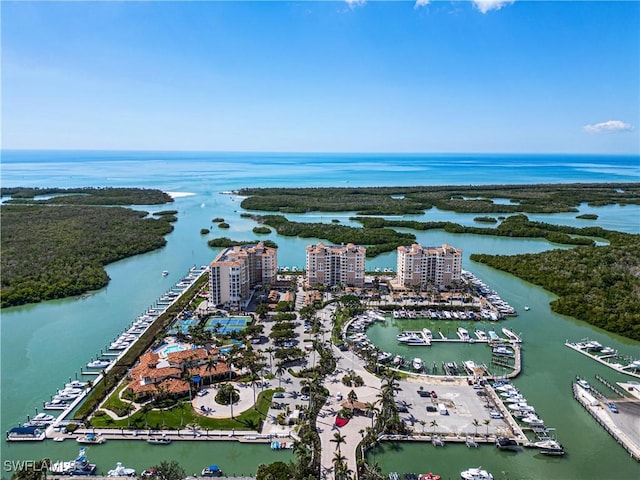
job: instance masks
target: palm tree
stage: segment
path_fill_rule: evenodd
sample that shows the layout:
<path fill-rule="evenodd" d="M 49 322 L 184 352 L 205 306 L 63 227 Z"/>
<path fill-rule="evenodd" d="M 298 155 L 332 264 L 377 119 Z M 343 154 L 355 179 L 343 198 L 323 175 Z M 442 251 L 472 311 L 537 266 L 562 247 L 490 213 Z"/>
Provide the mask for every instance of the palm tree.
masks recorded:
<path fill-rule="evenodd" d="M 269 364 L 270 368 L 270 373 L 273 373 L 273 354 L 275 351 L 275 350 L 271 345 L 264 350 L 269 356 L 269 360 L 270 360 Z"/>
<path fill-rule="evenodd" d="M 340 480 L 344 479 L 347 472 L 346 457 L 342 455 L 339 450 L 334 453 L 333 461 L 334 469 L 334 476 L 336 480 Z"/>
<path fill-rule="evenodd" d="M 477 435 L 477 429 L 480 424 L 478 420 L 474 418 L 472 424 L 475 428 L 474 439 Z"/>
<path fill-rule="evenodd" d="M 348 400 L 353 404 L 354 402 L 358 400 L 358 397 L 354 390 L 352 389 L 347 395 Z"/>
<path fill-rule="evenodd" d="M 487 427 L 487 431 L 486 435 L 488 438 L 489 434 L 489 429 L 490 419 L 485 419 L 483 422 L 486 427 Z"/>
<path fill-rule="evenodd" d="M 207 360 L 205 370 L 206 372 L 215 371 L 217 367 L 218 361 L 214 356 L 210 356 Z M 209 382 L 210 384 L 211 382 L 211 378 Z"/>
<path fill-rule="evenodd" d="M 438 425 L 437 421 L 436 420 L 432 420 L 430 423 L 430 426 L 433 427 L 432 436 L 435 435 L 435 429 Z"/>
<path fill-rule="evenodd" d="M 424 434 L 424 430 L 426 425 L 426 421 L 424 420 L 420 420 L 419 422 L 422 428 L 422 434 Z"/>
<path fill-rule="evenodd" d="M 286 371 L 285 367 L 283 366 L 282 362 L 279 362 L 276 367 L 276 375 L 278 376 L 279 384 L 279 388 L 281 388 L 282 376 Z"/>
<path fill-rule="evenodd" d="M 339 453 L 340 451 L 340 445 L 342 444 L 346 444 L 346 436 L 341 434 L 340 432 L 335 432 L 332 439 L 330 439 L 331 442 L 336 443 L 336 449 Z"/>
<path fill-rule="evenodd" d="M 373 430 L 374 422 L 374 417 L 380 413 L 380 410 L 376 405 L 377 402 L 367 402 L 366 405 L 366 414 L 371 417 L 371 427 Z"/>

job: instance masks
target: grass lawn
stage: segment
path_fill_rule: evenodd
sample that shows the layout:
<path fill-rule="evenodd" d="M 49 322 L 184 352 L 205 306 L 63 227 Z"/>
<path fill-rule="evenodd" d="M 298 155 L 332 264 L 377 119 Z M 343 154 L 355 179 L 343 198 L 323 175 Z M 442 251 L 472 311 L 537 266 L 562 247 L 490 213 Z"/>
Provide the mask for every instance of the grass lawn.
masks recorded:
<path fill-rule="evenodd" d="M 105 415 L 93 416 L 91 420 L 91 425 L 96 428 L 165 429 L 179 429 L 191 424 L 198 424 L 202 429 L 217 430 L 258 430 L 261 421 L 266 418 L 271 403 L 274 390 L 266 390 L 258 394 L 257 403 L 257 409 L 251 408 L 233 418 L 219 419 L 208 418 L 197 413 L 189 402 L 185 401 L 167 410 L 149 410 L 141 409 L 128 419 L 114 420 Z"/>
<path fill-rule="evenodd" d="M 130 403 L 122 401 L 119 396 L 121 391 L 127 386 L 128 382 L 124 381 L 115 389 L 103 405 L 103 407 L 111 411 L 117 415 L 122 416 L 126 415 L 128 407 L 134 407 Z"/>

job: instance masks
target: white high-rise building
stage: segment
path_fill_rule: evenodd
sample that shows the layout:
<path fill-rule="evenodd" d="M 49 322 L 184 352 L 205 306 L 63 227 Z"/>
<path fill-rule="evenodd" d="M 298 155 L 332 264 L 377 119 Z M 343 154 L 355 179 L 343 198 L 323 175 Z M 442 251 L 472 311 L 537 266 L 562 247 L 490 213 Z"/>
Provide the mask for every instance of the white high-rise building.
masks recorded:
<path fill-rule="evenodd" d="M 306 284 L 311 287 L 340 285 L 345 286 L 362 287 L 364 283 L 366 248 L 349 243 L 350 244 L 338 246 L 327 246 L 319 242 L 318 244 L 306 246 Z"/>
<path fill-rule="evenodd" d="M 262 242 L 252 245 L 245 245 L 230 247 L 225 249 L 219 253 L 210 265 L 210 300 L 213 305 L 226 304 L 236 307 L 249 298 L 251 288 L 259 284 L 271 284 L 277 279 L 277 249 L 265 246 Z"/>
<path fill-rule="evenodd" d="M 437 289 L 441 289 L 452 282 L 460 280 L 462 268 L 462 250 L 445 244 L 440 247 L 433 246 L 425 247 L 418 244 L 414 244 L 410 246 L 400 246 L 397 250 L 397 270 L 396 285 L 411 288 L 419 287 L 423 289 L 430 285 Z"/>

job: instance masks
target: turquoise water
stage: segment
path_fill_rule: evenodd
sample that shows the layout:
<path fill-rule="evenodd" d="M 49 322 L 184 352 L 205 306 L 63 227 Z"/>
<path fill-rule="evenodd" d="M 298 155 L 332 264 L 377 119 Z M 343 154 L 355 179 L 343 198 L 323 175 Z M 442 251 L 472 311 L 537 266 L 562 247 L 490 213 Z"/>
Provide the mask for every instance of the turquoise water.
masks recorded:
<path fill-rule="evenodd" d="M 4 432 L 34 413 L 65 382 L 79 374 L 80 368 L 112 341 L 186 273 L 191 266 L 208 264 L 219 250 L 207 247 L 207 240 L 221 235 L 240 240 L 254 239 L 252 219 L 241 218 L 240 196 L 220 193 L 248 186 L 349 186 L 519 183 L 640 181 L 640 160 L 630 156 L 490 155 L 324 155 L 149 152 L 2 152 L 2 186 L 80 187 L 85 186 L 130 186 L 156 188 L 173 192 L 189 192 L 194 195 L 177 198 L 172 207 L 180 213 L 164 248 L 106 266 L 110 284 L 87 299 L 67 299 L 3 310 L 0 325 L 1 389 L 3 393 L 1 427 Z M 463 249 L 463 267 L 480 277 L 517 309 L 526 304 L 532 308 L 504 325 L 523 335 L 525 369 L 516 384 L 549 424 L 556 427 L 559 438 L 569 451 L 567 458 L 539 458 L 532 451 L 513 456 L 489 447 L 476 449 L 450 446 L 436 450 L 429 445 L 388 445 L 372 454 L 385 471 L 434 471 L 455 478 L 464 467 L 483 465 L 500 478 L 582 479 L 587 478 L 638 479 L 639 467 L 571 398 L 569 384 L 575 374 L 591 377 L 595 372 L 614 382 L 625 378 L 564 347 L 564 341 L 590 337 L 635 358 L 640 358 L 640 345 L 590 326 L 578 320 L 553 314 L 548 307 L 553 296 L 537 287 L 469 260 L 471 253 L 515 254 L 559 248 L 540 239 L 519 239 L 448 234 L 442 231 L 414 232 L 421 244 L 449 243 Z M 272 451 L 268 445 L 256 446 L 228 442 L 204 443 L 200 442 L 178 443 L 161 447 L 135 442 L 111 442 L 89 449 L 89 457 L 104 473 L 118 461 L 141 470 L 165 458 L 178 459 L 190 474 L 213 462 L 230 472 L 252 474 L 259 462 L 290 458 L 290 452 Z M 531 219 L 573 225 L 594 225 L 640 234 L 640 207 L 629 205 L 591 208 L 583 204 L 579 213 L 596 213 L 600 218 L 590 222 L 576 219 L 574 214 L 531 215 Z M 67 460 L 75 457 L 78 446 L 69 442 L 14 445 L 1 442 L 1 460 L 51 458 Z M 274 233 L 264 236 L 279 244 L 278 261 L 283 266 L 305 265 L 305 245 L 321 240 L 281 237 Z M 439 345 L 424 353 L 426 361 L 482 359 L 484 352 L 479 345 L 451 346 Z M 432 209 L 414 218 L 432 220 L 447 219 L 472 226 L 475 215 L 459 214 Z M 394 331 L 403 325 L 376 326 L 372 333 L 381 345 L 396 349 Z M 327 223 L 336 218 L 349 225 L 348 213 L 316 213 L 287 217 Z M 367 261 L 367 270 L 396 266 L 396 253 L 388 253 Z M 222 232 L 210 220 L 223 216 L 231 228 Z M 167 206 L 137 207 L 154 212 Z M 211 228 L 211 234 L 201 236 L 200 228 Z M 165 278 L 159 274 L 164 270 L 171 272 Z"/>
<path fill-rule="evenodd" d="M 164 348 L 164 353 L 167 354 L 175 352 L 182 351 L 186 350 L 186 348 L 182 346 L 178 345 L 171 345 L 173 346 L 168 346 Z"/>

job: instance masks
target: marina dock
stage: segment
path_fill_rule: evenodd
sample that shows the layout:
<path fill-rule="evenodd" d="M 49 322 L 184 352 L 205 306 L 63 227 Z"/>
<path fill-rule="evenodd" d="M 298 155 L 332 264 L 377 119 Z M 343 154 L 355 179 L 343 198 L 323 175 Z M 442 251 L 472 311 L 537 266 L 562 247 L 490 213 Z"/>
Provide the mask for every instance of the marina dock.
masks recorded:
<path fill-rule="evenodd" d="M 567 340 L 564 345 L 570 348 L 620 373 L 631 376 L 636 378 L 640 378 L 640 374 L 637 370 L 632 370 L 629 365 L 625 366 L 619 365 L 621 364 L 607 362 L 606 359 L 617 358 L 617 355 L 605 355 L 601 356 L 593 354 L 588 348 L 584 347 L 584 344 L 580 342 L 570 342 Z"/>
<path fill-rule="evenodd" d="M 612 419 L 608 410 L 582 387 L 576 383 L 572 383 L 572 390 L 573 396 L 598 423 L 626 450 L 627 450 L 632 458 L 640 462 L 640 434 L 637 430 L 625 431 Z"/>
<path fill-rule="evenodd" d="M 177 285 L 173 286 L 170 292 L 177 287 L 180 292 L 171 294 L 173 299 L 170 303 L 164 304 L 160 308 L 153 306 L 126 328 L 119 338 L 126 335 L 129 340 L 126 344 L 118 345 L 111 344 L 98 354 L 93 362 L 98 362 L 106 358 L 104 365 L 91 365 L 91 361 L 80 369 L 80 375 L 94 377 L 88 382 L 79 382 L 76 375 L 76 383 L 83 384 L 72 395 L 68 393 L 69 398 L 64 400 L 62 405 L 47 407 L 47 402 L 43 402 L 43 410 L 51 411 L 55 409 L 57 413 L 53 420 L 42 425 L 41 429 L 46 431 L 46 437 L 51 438 L 58 436 L 56 430 L 75 409 L 89 394 L 93 388 L 101 382 L 106 374 L 116 365 L 117 360 L 127 353 L 138 340 L 143 333 L 174 303 L 207 271 L 207 267 L 204 266 L 198 269 L 194 266 L 188 273 Z M 24 437 L 18 438 L 8 438 L 9 441 L 37 441 L 42 439 L 35 436 L 31 438 Z M 56 395 L 67 392 L 60 389 Z M 138 333 L 131 333 L 134 329 Z M 57 397 L 53 395 L 52 400 Z"/>

